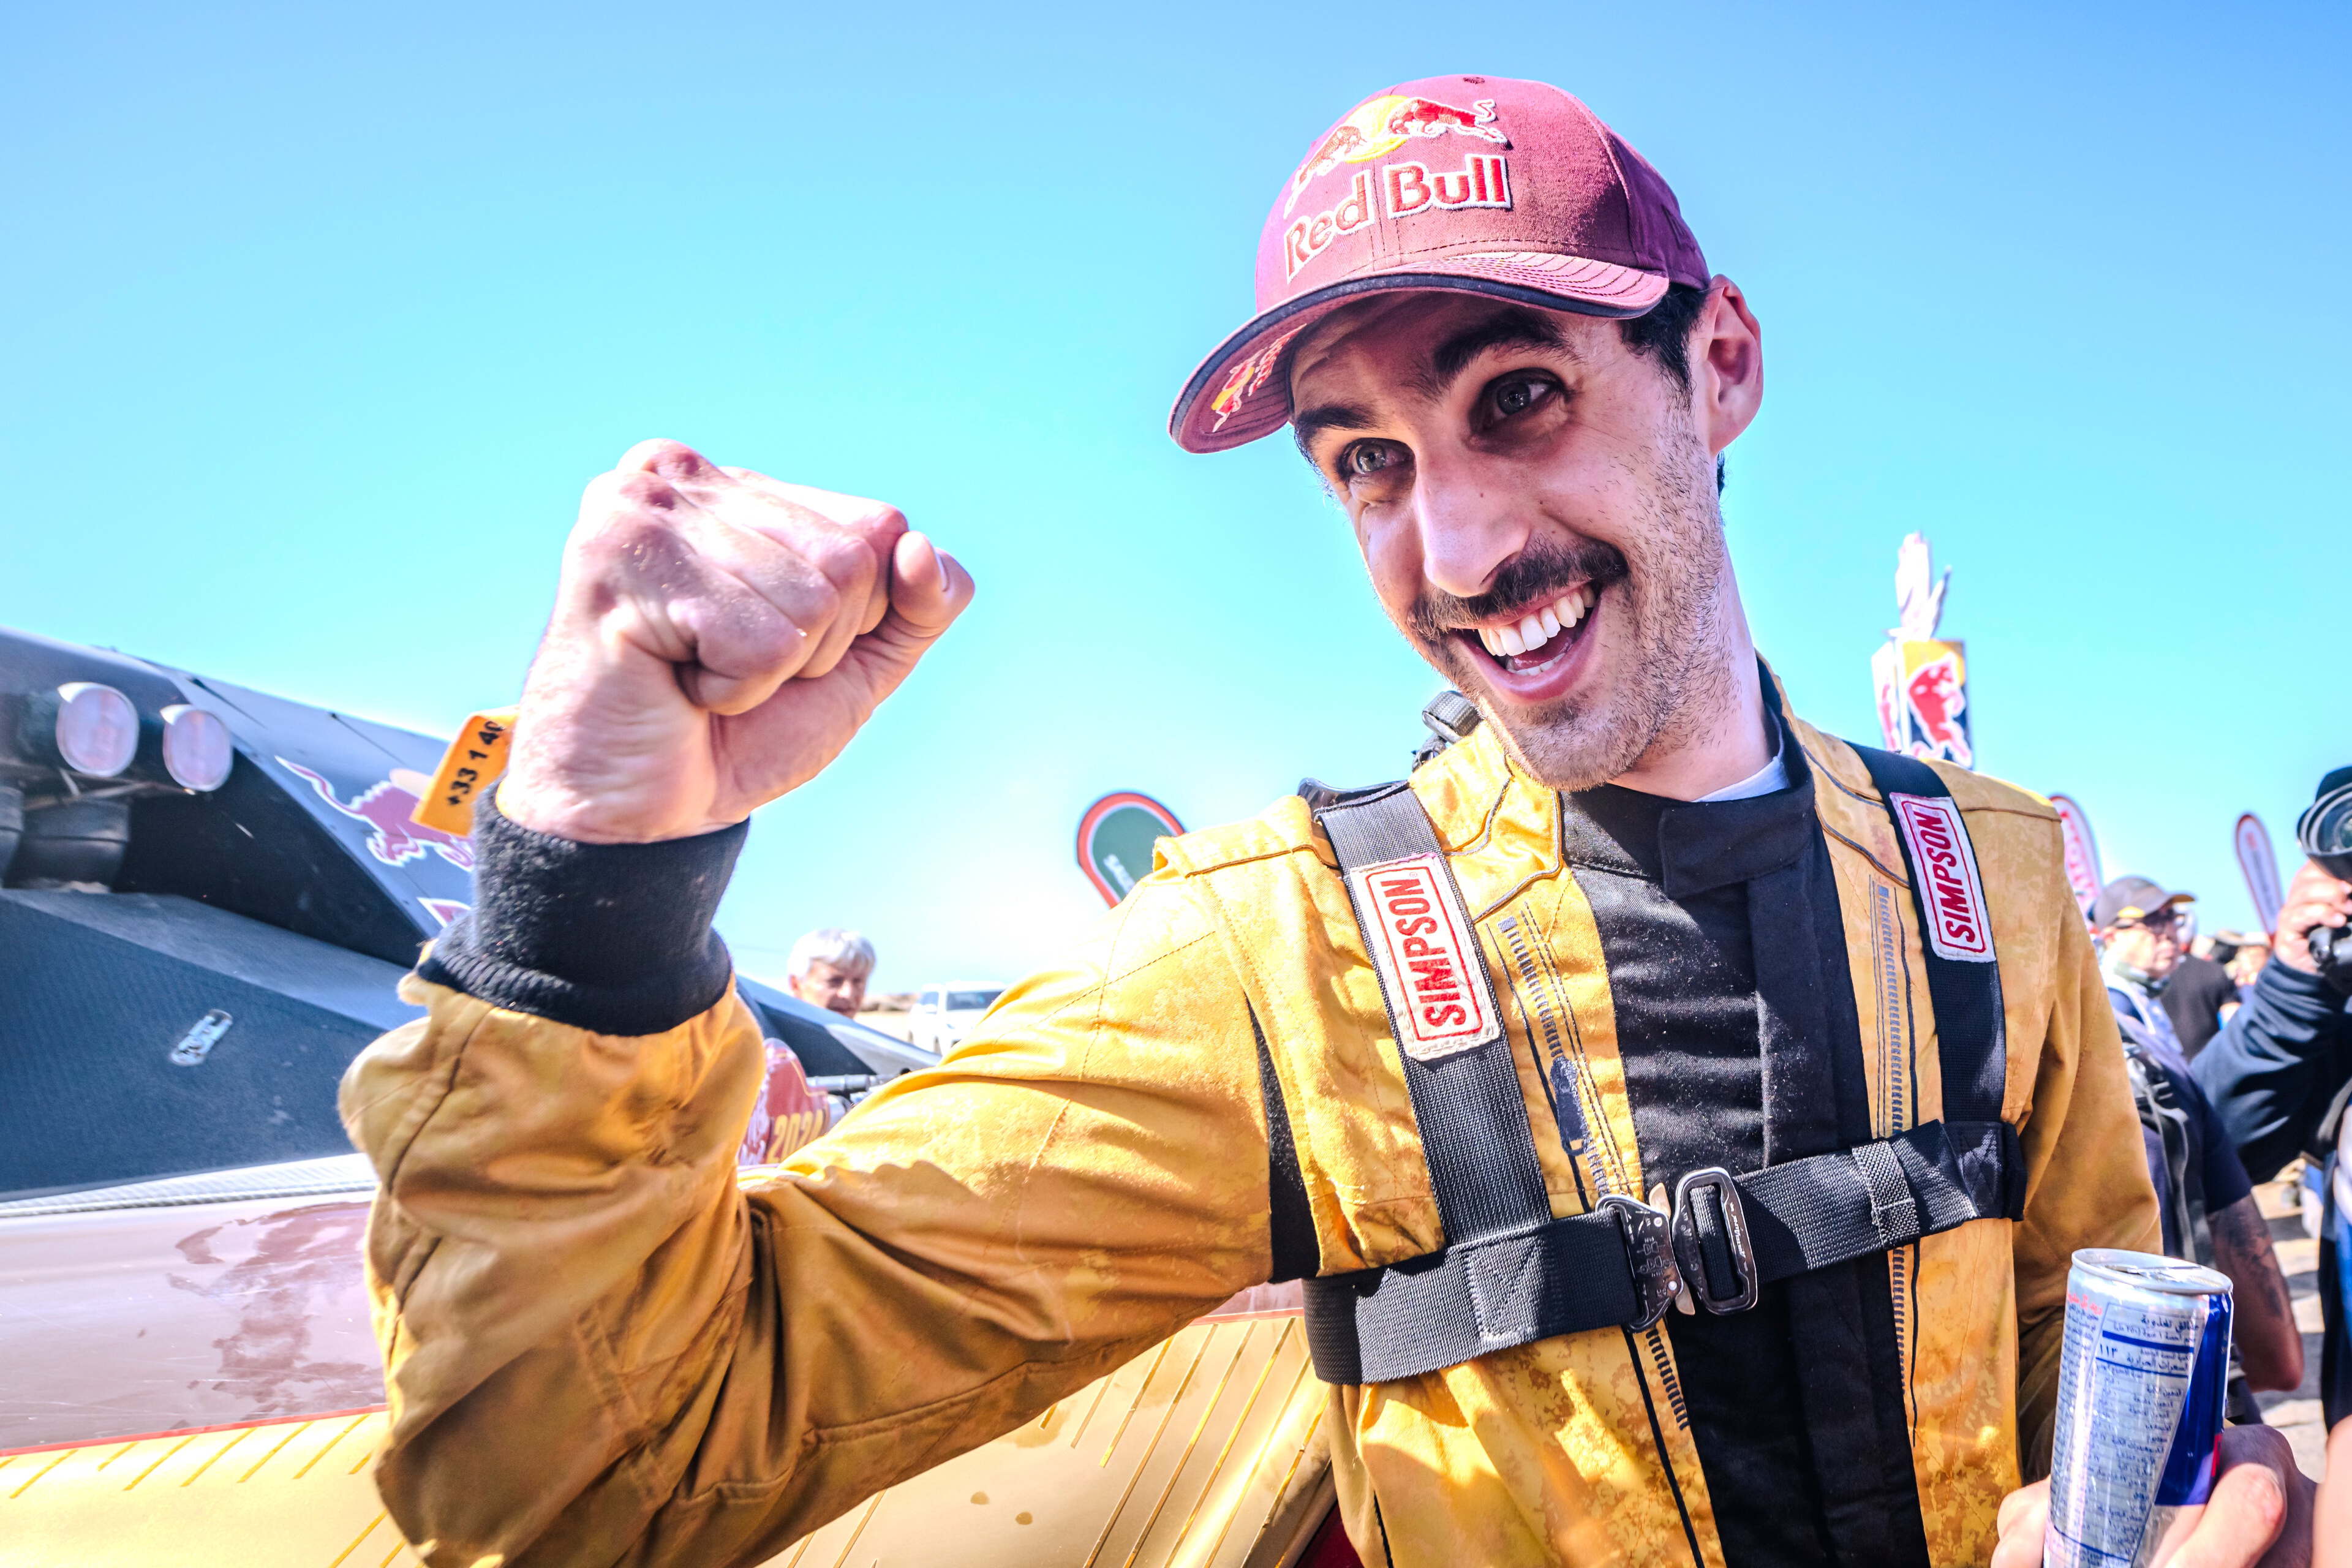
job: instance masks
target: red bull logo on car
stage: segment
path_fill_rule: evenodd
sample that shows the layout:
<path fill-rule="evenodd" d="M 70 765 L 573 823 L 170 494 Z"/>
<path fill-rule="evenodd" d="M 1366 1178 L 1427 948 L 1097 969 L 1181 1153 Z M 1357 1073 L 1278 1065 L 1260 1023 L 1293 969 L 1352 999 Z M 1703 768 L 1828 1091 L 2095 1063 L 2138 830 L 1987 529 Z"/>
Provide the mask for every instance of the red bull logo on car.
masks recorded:
<path fill-rule="evenodd" d="M 371 828 L 367 847 L 373 857 L 387 866 L 397 866 L 422 857 L 430 849 L 453 867 L 470 872 L 474 863 L 469 843 L 463 837 L 413 823 L 411 816 L 426 780 L 406 769 L 395 769 L 388 778 L 369 787 L 346 803 L 324 776 L 299 763 L 277 756 L 278 764 L 308 782 L 321 800 L 340 814 Z"/>
<path fill-rule="evenodd" d="M 1350 112 L 1317 144 L 1296 173 L 1285 209 L 1287 214 L 1309 183 L 1346 163 L 1371 162 L 1399 149 L 1411 141 L 1460 133 L 1507 147 L 1509 139 L 1496 127 L 1493 100 L 1478 100 L 1468 110 L 1417 96 L 1389 94 L 1370 99 Z"/>

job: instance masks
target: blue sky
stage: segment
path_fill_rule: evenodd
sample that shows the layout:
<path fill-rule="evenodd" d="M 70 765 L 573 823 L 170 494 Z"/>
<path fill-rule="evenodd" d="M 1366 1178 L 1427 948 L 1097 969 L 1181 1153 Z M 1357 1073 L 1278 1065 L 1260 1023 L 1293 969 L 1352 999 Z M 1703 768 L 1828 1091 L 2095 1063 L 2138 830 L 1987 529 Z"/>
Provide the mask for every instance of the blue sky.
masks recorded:
<path fill-rule="evenodd" d="M 2283 842 L 2320 771 L 2352 758 L 2344 384 L 2352 219 L 2344 149 L 2342 7 L 1706 5 L 1447 8 L 419 5 L 39 8 L 16 13 L 0 76 L 0 620 L 436 731 L 519 689 L 582 482 L 644 436 L 677 436 L 727 461 L 898 502 L 974 569 L 978 605 L 826 776 L 763 814 L 720 922 L 754 973 L 813 923 L 861 925 L 883 949 L 882 985 L 1013 974 L 1051 957 L 1100 910 L 1070 854 L 1079 810 L 1108 789 L 1146 789 L 1197 825 L 1252 813 L 1307 774 L 1364 783 L 1400 773 L 1433 679 L 1379 617 L 1345 527 L 1285 442 L 1194 458 L 1161 433 L 1167 402 L 1200 354 L 1248 312 L 1252 247 L 1267 203 L 1316 132 L 1365 93 L 1441 70 L 1543 78 L 1583 95 L 1671 179 L 1713 265 L 1744 284 L 1767 329 L 1765 411 L 1731 455 L 1727 522 L 1759 642 L 1817 722 L 1870 736 L 1869 654 L 1892 619 L 1895 546 L 1918 529 L 1957 571 L 1944 626 L 1968 641 L 1986 769 L 2085 804 L 2108 862 L 2202 892 L 2208 927 L 2249 918 L 2228 839 L 2237 812 L 2258 809 Z"/>

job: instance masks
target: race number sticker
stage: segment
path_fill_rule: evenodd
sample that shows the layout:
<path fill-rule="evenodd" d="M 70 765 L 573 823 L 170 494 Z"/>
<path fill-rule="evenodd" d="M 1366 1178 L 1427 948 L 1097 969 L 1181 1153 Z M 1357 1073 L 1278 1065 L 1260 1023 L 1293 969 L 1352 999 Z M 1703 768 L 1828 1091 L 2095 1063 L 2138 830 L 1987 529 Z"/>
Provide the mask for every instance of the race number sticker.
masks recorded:
<path fill-rule="evenodd" d="M 1380 973 L 1401 1050 L 1420 1061 L 1436 1060 L 1499 1038 L 1499 1020 L 1473 928 L 1440 855 L 1427 854 L 1360 868 L 1350 875 L 1351 889 L 1374 946 L 1370 957 Z"/>
<path fill-rule="evenodd" d="M 1948 797 L 1932 797 L 1894 793 L 1889 797 L 1906 839 L 1915 873 L 1920 878 L 1919 901 L 1926 914 L 1928 942 L 1939 955 L 1948 960 L 1993 963 L 1994 953 L 1981 879 L 1957 805 Z"/>

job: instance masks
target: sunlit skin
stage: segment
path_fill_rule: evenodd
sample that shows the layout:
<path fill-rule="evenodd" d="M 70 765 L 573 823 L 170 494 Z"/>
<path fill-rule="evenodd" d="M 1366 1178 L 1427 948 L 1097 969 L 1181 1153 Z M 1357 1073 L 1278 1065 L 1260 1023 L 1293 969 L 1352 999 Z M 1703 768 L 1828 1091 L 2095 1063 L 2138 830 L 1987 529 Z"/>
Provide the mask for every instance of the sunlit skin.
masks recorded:
<path fill-rule="evenodd" d="M 868 977 L 864 973 L 853 973 L 823 960 L 811 960 L 802 973 L 787 976 L 788 988 L 800 999 L 855 1019 L 862 1009 Z"/>
<path fill-rule="evenodd" d="M 1291 365 L 1300 445 L 1351 521 L 1380 602 L 1400 631 L 1501 729 L 1519 764 L 1543 784 L 1570 790 L 1606 781 L 1687 800 L 1749 777 L 1771 758 L 1754 651 L 1722 533 L 1714 485 L 1715 459 L 1752 420 L 1761 396 L 1760 330 L 1737 286 L 1718 276 L 1692 331 L 1687 391 L 1655 361 L 1625 346 L 1615 321 L 1513 306 L 1479 296 L 1428 293 L 1378 297 L 1337 314 L 1305 339 Z M 1597 595 L 1583 619 L 1537 668 L 1513 670 L 1481 644 L 1476 629 L 1503 627 L 1580 586 Z"/>

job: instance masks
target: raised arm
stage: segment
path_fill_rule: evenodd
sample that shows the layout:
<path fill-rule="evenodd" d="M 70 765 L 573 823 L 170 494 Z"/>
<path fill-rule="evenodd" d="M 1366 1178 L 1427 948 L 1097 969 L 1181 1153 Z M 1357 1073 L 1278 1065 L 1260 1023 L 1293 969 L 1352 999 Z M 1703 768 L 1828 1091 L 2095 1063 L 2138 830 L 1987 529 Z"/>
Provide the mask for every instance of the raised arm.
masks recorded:
<path fill-rule="evenodd" d="M 709 924 L 752 805 L 817 771 L 970 593 L 956 569 L 893 520 L 812 521 L 677 447 L 597 484 L 520 719 L 518 772 L 479 815 L 478 904 L 408 984 L 429 1015 L 363 1052 L 344 1082 L 344 1119 L 383 1177 L 367 1253 L 394 1422 L 377 1479 L 392 1515 L 429 1563 L 754 1563 L 873 1492 L 1013 1426 L 1267 1272 L 1265 1134 L 1247 1007 L 1187 883 L 1148 879 L 1079 960 L 1017 986 L 948 1067 L 886 1088 L 761 1188 L 738 1192 L 733 1160 L 759 1085 L 763 1050 Z M 795 592 L 866 628 L 787 609 Z M 787 675 L 729 650 L 799 656 Z"/>

